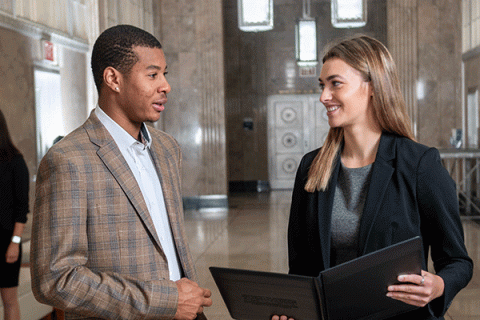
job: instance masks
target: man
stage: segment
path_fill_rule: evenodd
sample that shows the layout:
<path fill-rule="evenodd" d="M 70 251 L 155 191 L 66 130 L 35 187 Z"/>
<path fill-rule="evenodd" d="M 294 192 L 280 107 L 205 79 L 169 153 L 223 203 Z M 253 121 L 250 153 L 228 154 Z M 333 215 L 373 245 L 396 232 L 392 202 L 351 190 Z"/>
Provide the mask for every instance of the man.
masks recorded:
<path fill-rule="evenodd" d="M 31 260 L 32 288 L 37 300 L 64 310 L 69 319 L 205 319 L 202 307 L 211 305 L 211 291 L 198 287 L 184 227 L 180 179 L 181 153 L 177 142 L 165 133 L 146 126 L 144 121 L 157 121 L 167 101 L 167 94 L 171 89 L 165 77 L 167 67 L 161 44 L 150 34 L 133 26 L 121 25 L 105 30 L 95 42 L 92 54 L 92 70 L 99 95 L 98 106 L 83 125 L 54 145 L 42 160 L 37 173 L 36 197 L 33 216 Z"/>

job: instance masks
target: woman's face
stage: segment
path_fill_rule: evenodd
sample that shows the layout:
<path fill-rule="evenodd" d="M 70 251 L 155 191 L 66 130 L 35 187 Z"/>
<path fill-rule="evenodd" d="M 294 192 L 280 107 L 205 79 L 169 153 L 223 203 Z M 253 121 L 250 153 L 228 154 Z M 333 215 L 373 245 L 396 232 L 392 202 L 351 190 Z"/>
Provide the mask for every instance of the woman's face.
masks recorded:
<path fill-rule="evenodd" d="M 347 130 L 349 127 L 366 126 L 373 118 L 373 111 L 370 103 L 372 94 L 370 82 L 365 81 L 360 72 L 349 65 L 339 58 L 331 58 L 326 61 L 322 68 L 319 80 L 322 91 L 320 100 L 326 108 L 330 127 L 343 127 Z"/>

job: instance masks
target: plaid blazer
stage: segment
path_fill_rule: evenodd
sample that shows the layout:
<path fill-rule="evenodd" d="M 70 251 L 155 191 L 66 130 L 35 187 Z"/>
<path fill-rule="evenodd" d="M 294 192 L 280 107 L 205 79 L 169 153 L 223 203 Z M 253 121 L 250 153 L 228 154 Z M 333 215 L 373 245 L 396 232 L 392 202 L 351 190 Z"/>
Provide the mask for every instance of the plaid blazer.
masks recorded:
<path fill-rule="evenodd" d="M 134 176 L 113 139 L 93 111 L 85 123 L 52 147 L 41 161 L 37 175 L 31 246 L 31 264 L 32 290 L 38 301 L 64 310 L 68 319 L 172 319 L 177 309 L 178 294 L 175 282 L 169 280 L 168 264 L 142 194 Z M 197 281 L 184 227 L 180 179 L 181 153 L 177 143 L 169 134 L 150 128 L 152 140 L 151 151 L 161 182 L 173 236 L 184 276 L 192 280 Z M 197 319 L 204 319 L 203 313 Z"/>

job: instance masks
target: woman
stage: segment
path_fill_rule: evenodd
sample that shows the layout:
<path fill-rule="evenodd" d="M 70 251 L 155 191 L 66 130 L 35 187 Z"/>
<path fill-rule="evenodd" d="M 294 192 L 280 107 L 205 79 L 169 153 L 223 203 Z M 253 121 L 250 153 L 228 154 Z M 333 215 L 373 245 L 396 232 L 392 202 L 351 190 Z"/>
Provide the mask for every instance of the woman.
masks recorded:
<path fill-rule="evenodd" d="M 421 275 L 403 275 L 398 280 L 401 284 L 388 287 L 387 296 L 421 308 L 399 316 L 398 319 L 442 319 L 453 298 L 471 280 L 473 264 L 466 251 L 454 182 L 442 165 L 438 151 L 415 142 L 398 81 L 396 68 L 388 51 L 378 40 L 365 36 L 359 36 L 336 44 L 325 55 L 319 80 L 322 91 L 320 99 L 327 111 L 330 130 L 323 147 L 305 155 L 299 165 L 293 192 L 288 232 L 289 258 L 289 274 L 316 276 L 325 269 L 418 235 L 422 238 L 425 258 L 431 253 L 435 273 L 427 272 L 427 258 L 424 259 Z"/>
<path fill-rule="evenodd" d="M 4 310 L 4 319 L 7 320 L 13 319 L 20 320 L 20 311 L 17 292 L 22 250 L 21 249 L 21 238 L 26 221 L 29 207 L 28 195 L 29 185 L 29 173 L 23 157 L 17 148 L 12 143 L 8 130 L 5 118 L 0 110 L 0 251 L 0 270 L 2 270 L 2 274 L 0 278 L 0 289 Z"/>

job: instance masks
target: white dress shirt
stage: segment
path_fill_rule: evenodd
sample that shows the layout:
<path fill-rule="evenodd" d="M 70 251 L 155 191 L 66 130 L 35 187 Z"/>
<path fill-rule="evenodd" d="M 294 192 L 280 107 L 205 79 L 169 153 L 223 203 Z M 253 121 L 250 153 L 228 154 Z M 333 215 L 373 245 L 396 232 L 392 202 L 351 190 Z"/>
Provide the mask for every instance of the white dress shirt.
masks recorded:
<path fill-rule="evenodd" d="M 105 113 L 102 109 L 97 106 L 95 112 L 100 121 L 104 125 L 115 141 L 122 154 L 129 166 L 140 188 L 152 219 L 163 250 L 167 258 L 170 276 L 170 280 L 176 281 L 181 278 L 180 266 L 167 213 L 159 177 L 150 153 L 151 142 L 151 137 L 146 125 L 142 123 L 141 132 L 142 142 L 135 139 Z"/>

